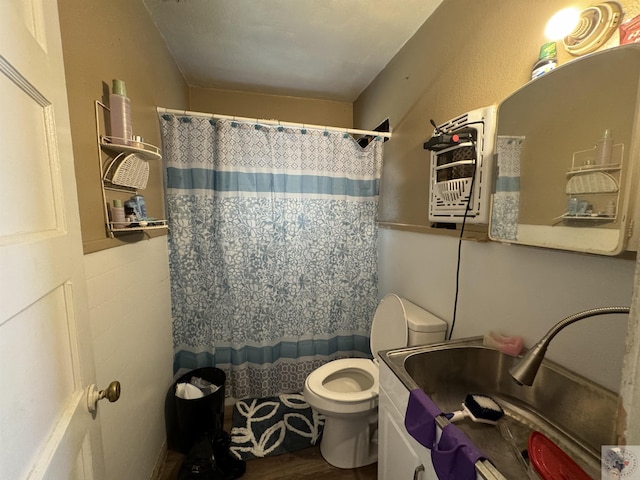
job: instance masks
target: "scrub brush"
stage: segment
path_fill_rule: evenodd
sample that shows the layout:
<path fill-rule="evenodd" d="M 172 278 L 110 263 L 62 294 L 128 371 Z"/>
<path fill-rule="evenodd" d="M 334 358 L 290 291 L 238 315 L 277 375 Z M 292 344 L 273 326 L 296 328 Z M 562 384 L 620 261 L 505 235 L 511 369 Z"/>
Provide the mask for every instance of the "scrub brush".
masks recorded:
<path fill-rule="evenodd" d="M 504 413 L 503 409 L 494 399 L 489 396 L 480 394 L 468 394 L 462 404 L 462 410 L 445 414 L 444 416 L 452 423 L 461 420 L 466 417 L 468 417 L 475 422 L 496 425 L 499 419 L 503 417 Z"/>

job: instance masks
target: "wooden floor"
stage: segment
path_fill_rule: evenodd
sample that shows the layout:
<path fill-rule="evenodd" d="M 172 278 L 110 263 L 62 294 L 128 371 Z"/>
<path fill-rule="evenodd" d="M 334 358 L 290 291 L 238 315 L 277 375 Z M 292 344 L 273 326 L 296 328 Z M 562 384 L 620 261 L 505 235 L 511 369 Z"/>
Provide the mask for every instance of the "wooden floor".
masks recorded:
<path fill-rule="evenodd" d="M 375 480 L 377 476 L 377 464 L 350 470 L 339 469 L 328 464 L 322 457 L 318 446 L 287 454 L 259 459 L 254 459 L 246 462 L 246 472 L 242 478 L 248 480 L 305 480 L 329 478 L 333 480 Z M 169 451 L 166 462 L 159 480 L 176 480 L 184 456 L 180 453 Z M 225 431 L 231 432 L 232 405 L 225 408 Z"/>

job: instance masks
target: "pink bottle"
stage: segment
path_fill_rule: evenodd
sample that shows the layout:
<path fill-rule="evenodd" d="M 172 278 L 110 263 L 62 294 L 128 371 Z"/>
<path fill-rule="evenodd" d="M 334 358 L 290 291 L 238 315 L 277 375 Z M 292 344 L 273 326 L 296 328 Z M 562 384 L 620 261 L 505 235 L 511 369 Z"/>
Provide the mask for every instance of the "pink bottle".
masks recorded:
<path fill-rule="evenodd" d="M 122 145 L 131 145 L 132 141 L 131 107 L 129 98 L 126 95 L 126 89 L 124 81 L 115 79 L 113 81 L 112 93 L 109 96 L 110 120 L 112 143 Z"/>

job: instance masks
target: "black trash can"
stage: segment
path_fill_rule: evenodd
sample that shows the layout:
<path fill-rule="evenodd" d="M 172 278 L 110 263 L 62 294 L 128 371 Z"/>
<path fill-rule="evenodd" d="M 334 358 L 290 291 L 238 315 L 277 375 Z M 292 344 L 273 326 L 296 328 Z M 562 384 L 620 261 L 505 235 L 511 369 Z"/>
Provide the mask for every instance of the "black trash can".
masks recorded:
<path fill-rule="evenodd" d="M 166 406 L 168 448 L 187 454 L 197 439 L 206 433 L 213 434 L 223 430 L 224 418 L 225 381 L 227 377 L 222 370 L 212 367 L 206 367 L 193 370 L 179 377 L 168 392 Z M 175 395 L 177 383 L 190 383 L 192 377 L 197 377 L 220 387 L 217 391 L 197 399 L 182 399 Z M 173 403 L 174 409 L 170 408 Z"/>

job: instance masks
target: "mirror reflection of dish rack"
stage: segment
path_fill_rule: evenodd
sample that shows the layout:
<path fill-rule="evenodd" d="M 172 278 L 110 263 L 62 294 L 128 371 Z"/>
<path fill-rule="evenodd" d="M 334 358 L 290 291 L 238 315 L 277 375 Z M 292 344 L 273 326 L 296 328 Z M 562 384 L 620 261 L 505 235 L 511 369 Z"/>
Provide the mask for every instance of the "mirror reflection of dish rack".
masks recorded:
<path fill-rule="evenodd" d="M 615 222 L 617 218 L 616 211 L 619 203 L 622 163 L 624 156 L 624 144 L 614 144 L 611 150 L 611 156 L 608 163 L 595 163 L 599 148 L 595 148 L 574 152 L 571 169 L 567 174 L 566 194 L 569 198 L 566 211 L 561 217 L 566 225 L 579 225 L 584 222 L 593 223 L 608 223 Z"/>

